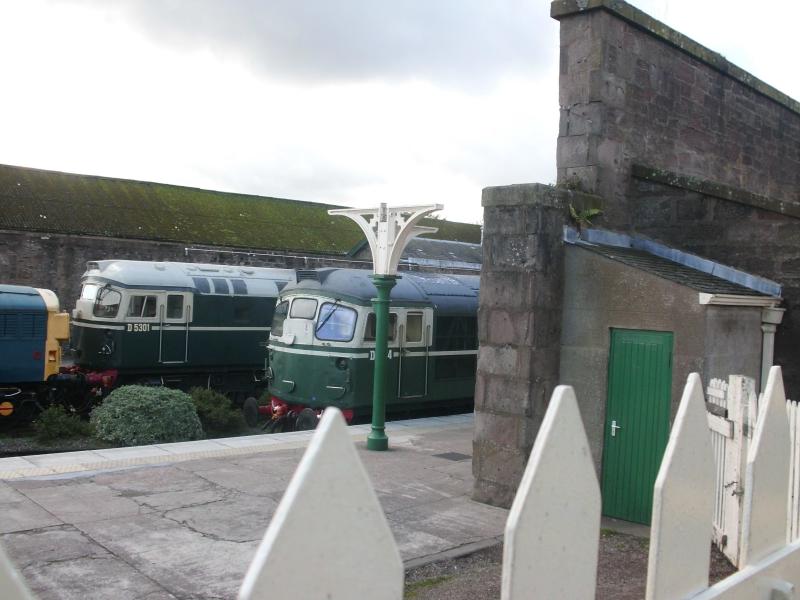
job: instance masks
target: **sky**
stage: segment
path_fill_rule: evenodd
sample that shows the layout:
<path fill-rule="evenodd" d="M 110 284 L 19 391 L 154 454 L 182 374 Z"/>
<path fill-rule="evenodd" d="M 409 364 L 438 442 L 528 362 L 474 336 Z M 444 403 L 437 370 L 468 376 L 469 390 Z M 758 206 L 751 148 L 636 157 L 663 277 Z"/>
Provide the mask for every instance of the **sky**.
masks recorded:
<path fill-rule="evenodd" d="M 480 196 L 483 187 L 528 182 L 554 183 L 558 112 L 558 22 L 550 19 L 548 0 L 4 0 L 0 1 L 0 49 L 4 75 L 0 95 L 0 163 L 358 207 L 442 203 L 444 218 L 473 223 L 481 222 Z M 793 98 L 800 99 L 800 71 L 797 67 L 800 2 L 791 0 L 633 0 L 632 4 L 717 52 Z"/>

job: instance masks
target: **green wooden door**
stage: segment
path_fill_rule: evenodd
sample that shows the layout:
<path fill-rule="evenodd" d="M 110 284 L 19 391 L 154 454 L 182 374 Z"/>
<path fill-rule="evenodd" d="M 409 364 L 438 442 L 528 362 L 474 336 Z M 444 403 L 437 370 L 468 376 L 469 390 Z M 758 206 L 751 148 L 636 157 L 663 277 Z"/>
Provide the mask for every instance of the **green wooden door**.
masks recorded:
<path fill-rule="evenodd" d="M 612 329 L 609 361 L 608 384 L 604 440 L 602 480 L 603 513 L 608 516 L 635 522 L 648 524 L 651 518 L 653 487 L 669 434 L 670 400 L 671 392 L 673 333 L 664 332 Z"/>

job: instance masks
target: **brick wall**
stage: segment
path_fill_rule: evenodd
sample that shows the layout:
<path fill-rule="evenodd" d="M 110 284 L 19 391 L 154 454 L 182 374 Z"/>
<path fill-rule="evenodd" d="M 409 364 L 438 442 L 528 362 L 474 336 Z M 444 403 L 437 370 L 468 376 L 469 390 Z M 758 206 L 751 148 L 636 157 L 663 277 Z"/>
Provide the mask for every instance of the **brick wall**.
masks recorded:
<path fill-rule="evenodd" d="M 783 365 L 788 388 L 800 391 L 800 327 L 800 271 L 800 104 L 686 37 L 620 0 L 585 0 L 555 0 L 550 13 L 561 22 L 560 128 L 557 159 L 558 181 L 605 197 L 606 212 L 598 224 L 606 228 L 634 232 L 784 284 L 787 312 L 776 338 L 776 362 Z"/>

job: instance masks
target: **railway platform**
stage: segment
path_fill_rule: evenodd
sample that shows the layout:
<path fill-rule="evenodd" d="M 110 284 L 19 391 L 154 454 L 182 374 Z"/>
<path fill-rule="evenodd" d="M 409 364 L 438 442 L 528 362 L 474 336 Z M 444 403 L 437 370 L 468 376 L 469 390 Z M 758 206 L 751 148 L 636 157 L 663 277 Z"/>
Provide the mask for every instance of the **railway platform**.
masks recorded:
<path fill-rule="evenodd" d="M 295 432 L 150 446 L 0 459 L 0 537 L 10 557 L 22 570 L 33 591 L 42 599 L 97 598 L 235 598 L 246 570 L 313 432 Z M 466 554 L 501 541 L 508 511 L 471 501 L 472 414 L 388 422 L 389 452 L 369 452 L 364 444 L 370 425 L 350 426 L 349 431 L 373 483 L 407 567 Z"/>

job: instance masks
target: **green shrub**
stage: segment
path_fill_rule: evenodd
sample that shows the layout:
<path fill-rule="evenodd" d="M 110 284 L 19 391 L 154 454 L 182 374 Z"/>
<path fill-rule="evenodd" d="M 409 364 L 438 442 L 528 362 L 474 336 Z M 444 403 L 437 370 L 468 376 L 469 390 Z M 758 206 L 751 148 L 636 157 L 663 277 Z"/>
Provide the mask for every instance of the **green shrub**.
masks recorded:
<path fill-rule="evenodd" d="M 193 388 L 190 393 L 204 430 L 208 436 L 240 433 L 247 429 L 242 411 L 233 406 L 229 398 L 222 394 L 210 389 L 200 388 Z"/>
<path fill-rule="evenodd" d="M 202 439 L 203 430 L 191 398 L 187 393 L 163 387 L 133 386 L 124 386 L 115 390 L 105 399 L 101 405 L 92 411 L 91 418 L 96 437 L 102 440 L 129 446 Z"/>
<path fill-rule="evenodd" d="M 79 416 L 70 414 L 61 405 L 52 405 L 43 411 L 33 423 L 36 439 L 42 442 L 88 436 L 92 435 L 92 427 L 89 422 L 82 420 Z"/>

